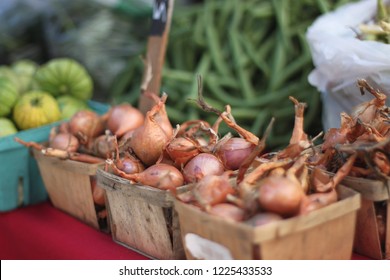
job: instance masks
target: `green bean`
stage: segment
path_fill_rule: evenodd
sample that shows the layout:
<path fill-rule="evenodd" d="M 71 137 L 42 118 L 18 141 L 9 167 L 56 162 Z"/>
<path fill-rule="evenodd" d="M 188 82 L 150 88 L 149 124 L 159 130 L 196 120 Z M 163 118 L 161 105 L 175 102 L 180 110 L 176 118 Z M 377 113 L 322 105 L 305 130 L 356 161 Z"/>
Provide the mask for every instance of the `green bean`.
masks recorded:
<path fill-rule="evenodd" d="M 279 32 L 281 36 L 279 38 L 284 45 L 287 51 L 287 47 L 291 45 L 289 41 L 289 33 L 290 25 L 289 27 L 290 18 L 290 14 L 287 9 L 289 7 L 287 7 L 290 1 L 288 0 L 272 0 L 272 4 L 274 8 L 276 19 L 279 26 L 278 31 Z"/>
<path fill-rule="evenodd" d="M 232 89 L 237 90 L 241 89 L 238 81 L 235 80 L 228 77 L 221 76 L 216 73 L 211 72 L 203 79 L 208 80 L 213 83 L 217 83 L 218 85 Z"/>
<path fill-rule="evenodd" d="M 178 123 L 180 124 L 183 120 L 187 119 L 187 113 L 179 110 L 168 104 L 166 104 L 166 110 L 172 125 L 174 125 Z"/>
<path fill-rule="evenodd" d="M 239 78 L 242 88 L 243 96 L 244 96 L 246 100 L 251 100 L 254 98 L 255 94 L 251 82 L 247 73 L 248 69 L 246 69 L 244 64 L 245 62 L 243 59 L 243 53 L 236 31 L 232 30 L 231 30 L 229 34 L 230 43 L 232 47 L 232 53 L 235 64 L 237 70 L 237 74 Z"/>
<path fill-rule="evenodd" d="M 263 130 L 267 120 L 269 116 L 268 112 L 265 110 L 259 110 L 250 129 L 251 132 L 258 136 L 259 136 L 261 131 Z"/>
<path fill-rule="evenodd" d="M 270 81 L 269 82 L 268 89 L 272 91 L 280 87 L 281 85 L 278 77 L 283 71 L 283 69 L 286 64 L 286 53 L 283 42 L 281 41 L 282 39 L 282 34 L 280 31 L 278 34 L 278 38 L 279 38 L 278 42 L 276 45 L 272 62 L 271 71 Z"/>
<path fill-rule="evenodd" d="M 214 26 L 213 16 L 212 9 L 213 8 L 209 6 L 214 2 L 206 2 L 205 9 L 205 21 L 206 35 L 208 42 L 208 44 L 212 59 L 218 71 L 223 75 L 227 76 L 231 76 L 229 69 L 231 69 L 227 66 L 225 58 L 222 55 L 220 42 L 218 38 L 219 36 L 217 31 Z"/>
<path fill-rule="evenodd" d="M 206 38 L 204 24 L 204 17 L 199 15 L 196 20 L 195 22 L 193 34 L 194 43 L 200 46 L 206 46 L 207 39 Z"/>
<path fill-rule="evenodd" d="M 196 75 L 206 76 L 208 71 L 210 67 L 211 61 L 210 55 L 207 53 L 205 53 L 202 58 L 196 70 Z M 198 91 L 198 82 L 196 77 L 194 74 L 194 78 L 191 86 L 191 90 L 189 92 L 187 96 L 187 100 L 190 99 L 195 100 L 197 99 Z M 178 108 L 180 109 L 184 109 L 185 103 L 185 102 L 180 103 L 182 104 L 178 104 Z"/>
<path fill-rule="evenodd" d="M 247 3 L 246 4 L 247 0 L 242 4 L 244 5 L 244 9 L 249 12 L 252 16 L 254 18 L 257 20 L 260 18 L 268 18 L 274 15 L 274 11 L 272 5 L 268 1 L 264 1 L 260 3 L 257 2 L 259 1 L 254 1 Z"/>
<path fill-rule="evenodd" d="M 322 13 L 326 13 L 330 11 L 330 8 L 328 2 L 324 0 L 316 0 L 318 6 L 321 12 Z"/>
<path fill-rule="evenodd" d="M 165 79 L 167 79 L 179 81 L 183 82 L 190 83 L 193 81 L 195 75 L 191 72 L 183 70 L 175 70 L 171 68 L 164 68 L 162 72 L 162 77 Z"/>
<path fill-rule="evenodd" d="M 302 69 L 303 66 L 306 65 L 311 62 L 311 58 L 310 54 L 304 53 L 303 54 L 292 62 L 287 65 L 284 70 L 278 77 L 278 78 L 275 83 L 279 84 L 283 84 L 284 83 L 295 74 Z"/>
<path fill-rule="evenodd" d="M 258 57 L 253 45 L 245 38 L 242 36 L 240 36 L 240 41 L 248 55 L 265 76 L 267 78 L 269 78 L 270 74 L 270 69 L 266 61 Z"/>

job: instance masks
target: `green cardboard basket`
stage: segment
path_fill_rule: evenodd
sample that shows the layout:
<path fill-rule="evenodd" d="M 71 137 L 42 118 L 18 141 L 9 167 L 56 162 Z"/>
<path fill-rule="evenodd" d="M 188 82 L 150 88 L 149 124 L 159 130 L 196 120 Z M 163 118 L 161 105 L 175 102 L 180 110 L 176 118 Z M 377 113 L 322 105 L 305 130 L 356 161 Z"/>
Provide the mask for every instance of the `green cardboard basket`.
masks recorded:
<path fill-rule="evenodd" d="M 0 212 L 9 211 L 23 206 L 35 204 L 46 200 L 48 196 L 37 164 L 31 153 L 30 149 L 14 141 L 14 136 L 26 141 L 43 142 L 48 140 L 50 131 L 52 127 L 56 126 L 61 122 L 57 122 L 42 127 L 21 131 L 12 135 L 0 138 Z M 104 114 L 109 109 L 109 105 L 94 101 L 89 101 L 88 104 L 93 110 L 99 114 Z"/>

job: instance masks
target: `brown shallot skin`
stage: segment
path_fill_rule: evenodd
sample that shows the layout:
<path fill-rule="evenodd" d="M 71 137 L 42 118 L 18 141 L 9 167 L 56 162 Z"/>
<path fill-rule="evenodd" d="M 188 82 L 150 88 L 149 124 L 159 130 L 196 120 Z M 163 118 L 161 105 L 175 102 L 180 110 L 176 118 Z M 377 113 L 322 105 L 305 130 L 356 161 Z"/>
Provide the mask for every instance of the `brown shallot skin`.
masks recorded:
<path fill-rule="evenodd" d="M 105 190 L 97 184 L 96 176 L 92 176 L 90 179 L 91 185 L 91 189 L 94 203 L 100 206 L 105 206 L 106 203 L 105 198 Z"/>
<path fill-rule="evenodd" d="M 305 195 L 301 187 L 294 182 L 288 178 L 280 176 L 270 176 L 266 177 L 259 182 L 258 200 L 259 200 L 260 207 L 266 211 L 275 213 L 283 217 L 290 217 L 294 216 L 298 214 L 300 208 L 301 202 Z"/>
<path fill-rule="evenodd" d="M 249 219 L 245 221 L 245 223 L 250 225 L 256 227 L 264 225 L 277 221 L 283 220 L 283 218 L 279 215 L 275 213 L 269 212 L 262 212 L 256 214 Z"/>
<path fill-rule="evenodd" d="M 162 163 L 155 164 L 146 168 L 146 169 L 141 172 L 132 174 L 128 174 L 118 169 L 118 167 L 114 164 L 112 160 L 105 161 L 113 168 L 114 173 L 126 179 L 133 181 L 140 184 L 157 188 L 163 190 L 169 190 L 174 192 L 176 188 L 183 185 L 184 179 L 182 173 L 175 167 L 171 165 Z"/>
<path fill-rule="evenodd" d="M 118 168 L 119 169 L 127 174 L 132 174 L 139 173 L 145 170 L 145 168 L 141 161 L 134 157 L 129 154 L 121 158 L 119 162 L 117 160 L 116 165 Z"/>
<path fill-rule="evenodd" d="M 169 134 L 166 131 L 166 127 L 162 125 L 159 121 L 157 121 L 156 117 L 162 109 L 164 105 L 165 100 L 155 105 L 151 110 L 146 113 L 145 121 L 143 125 L 135 129 L 132 136 L 128 140 L 129 146 L 134 153 L 142 162 L 146 166 L 150 166 L 157 163 L 157 161 L 161 158 L 163 151 L 168 143 L 172 136 L 173 132 Z"/>
<path fill-rule="evenodd" d="M 256 146 L 243 138 L 235 137 L 229 139 L 224 143 L 218 147 L 215 153 L 224 165 L 226 170 L 238 170 L 241 165 L 244 161 L 252 152 Z"/>
<path fill-rule="evenodd" d="M 217 216 L 224 219 L 235 222 L 240 222 L 244 220 L 246 215 L 245 211 L 241 208 L 235 205 L 228 203 L 221 203 L 213 206 L 209 208 L 207 212 L 212 215 Z"/>
<path fill-rule="evenodd" d="M 200 153 L 200 151 L 192 139 L 184 137 L 176 137 L 170 141 L 165 150 L 166 153 L 176 167 L 180 168 L 186 164 L 190 160 L 194 157 Z"/>
<path fill-rule="evenodd" d="M 115 142 L 116 144 L 115 136 L 109 135 L 101 135 L 97 137 L 96 137 L 91 144 L 92 144 L 92 148 L 89 149 L 93 154 L 99 157 L 104 158 L 109 158 L 111 154 L 115 151 Z"/>
<path fill-rule="evenodd" d="M 76 152 L 78 149 L 80 145 L 78 139 L 73 135 L 69 133 L 61 132 L 50 138 L 49 145 L 52 148 L 62 150 L 69 152 Z"/>
<path fill-rule="evenodd" d="M 338 198 L 338 196 L 336 191 L 333 187 L 329 192 L 321 193 L 316 193 L 310 194 L 304 197 L 302 201 L 300 206 L 299 213 L 300 215 L 304 215 L 309 213 L 313 211 L 324 207 L 333 203 L 337 202 Z"/>
<path fill-rule="evenodd" d="M 226 201 L 227 194 L 235 194 L 235 190 L 229 180 L 229 175 L 225 172 L 224 175 L 213 175 L 209 174 L 202 178 L 197 184 L 193 191 L 196 195 L 196 199 L 198 199 L 201 204 L 206 205 L 213 205 L 221 203 Z"/>
<path fill-rule="evenodd" d="M 127 103 L 116 105 L 111 108 L 108 113 L 106 125 L 107 129 L 111 131 L 115 135 L 119 138 L 128 132 L 133 130 L 141 126 L 144 122 L 144 116 L 141 111 L 131 105 Z"/>
<path fill-rule="evenodd" d="M 104 133 L 105 127 L 105 121 L 96 113 L 92 111 L 86 110 L 81 110 L 74 114 L 69 121 L 69 131 L 74 135 L 80 139 L 81 144 L 85 144 L 91 142 L 96 137 Z"/>
<path fill-rule="evenodd" d="M 192 183 L 197 182 L 201 179 L 207 175 L 222 175 L 225 171 L 224 167 L 222 163 L 215 155 L 208 153 L 200 153 L 189 161 L 185 166 L 182 171 L 186 183 Z"/>

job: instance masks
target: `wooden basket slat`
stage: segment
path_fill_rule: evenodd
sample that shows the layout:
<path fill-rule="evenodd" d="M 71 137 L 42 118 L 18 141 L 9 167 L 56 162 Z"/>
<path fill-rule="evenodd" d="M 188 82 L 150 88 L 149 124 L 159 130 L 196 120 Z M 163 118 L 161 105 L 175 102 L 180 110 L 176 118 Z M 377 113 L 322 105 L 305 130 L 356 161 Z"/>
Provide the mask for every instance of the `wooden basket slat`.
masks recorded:
<path fill-rule="evenodd" d="M 53 206 L 77 218 L 87 224 L 99 230 L 99 224 L 92 194 L 90 176 L 95 174 L 99 164 L 89 164 L 67 160 L 63 160 L 43 155 L 43 154 L 37 151 L 34 151 L 34 157 L 36 158 L 43 181 Z"/>
<path fill-rule="evenodd" d="M 375 180 L 362 178 L 347 177 L 341 182 L 346 186 L 360 193 L 362 198 L 362 209 L 358 213 L 357 227 L 354 246 L 354 251 L 362 255 L 375 259 L 390 259 L 390 217 L 389 213 L 390 203 L 390 182 L 388 181 Z M 378 228 L 376 216 L 375 204 L 380 202 L 386 204 L 387 210 L 386 220 L 385 221 L 386 233 L 384 248 L 381 247 L 378 235 Z"/>
<path fill-rule="evenodd" d="M 98 168 L 97 172 L 98 178 L 98 184 L 105 189 L 109 191 L 116 191 L 121 192 L 125 195 L 129 197 L 133 197 L 135 199 L 139 199 L 149 201 L 155 205 L 162 207 L 172 207 L 173 204 L 172 199 L 168 192 L 155 188 L 148 186 L 137 184 L 133 184 L 128 180 L 115 175 L 104 171 Z"/>
<path fill-rule="evenodd" d="M 100 169 L 97 169 L 97 184 L 105 189 L 108 201 L 109 215 L 111 231 L 113 240 L 122 245 L 135 250 L 149 257 L 159 259 L 183 259 L 185 256 L 181 240 L 179 220 L 176 212 L 173 207 L 173 200 L 167 191 L 160 190 L 149 186 L 145 186 L 137 184 L 131 184 L 130 181 Z"/>
<path fill-rule="evenodd" d="M 352 252 L 353 241 L 357 212 L 360 206 L 360 194 L 339 185 L 338 190 L 341 200 L 331 205 L 315 211 L 304 216 L 295 217 L 255 228 L 243 223 L 236 223 L 212 216 L 191 205 L 186 204 L 175 200 L 175 207 L 179 215 L 182 237 L 184 241 L 186 233 L 192 233 L 225 246 L 231 253 L 234 259 L 252 259 L 257 257 L 265 259 L 350 259 Z M 193 258 L 185 245 L 187 258 Z"/>

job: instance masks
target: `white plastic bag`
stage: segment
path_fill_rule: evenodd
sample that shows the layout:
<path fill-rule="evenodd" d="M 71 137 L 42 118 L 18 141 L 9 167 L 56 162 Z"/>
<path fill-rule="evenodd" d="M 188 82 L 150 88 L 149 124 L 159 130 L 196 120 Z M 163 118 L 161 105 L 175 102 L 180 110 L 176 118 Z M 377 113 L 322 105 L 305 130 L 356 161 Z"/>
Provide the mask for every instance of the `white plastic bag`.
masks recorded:
<path fill-rule="evenodd" d="M 323 15 L 316 19 L 308 29 L 306 37 L 310 47 L 315 68 L 308 77 L 309 83 L 317 88 L 322 93 L 323 107 L 323 125 L 325 131 L 332 127 L 340 127 L 340 112 L 350 113 L 356 105 L 373 98 L 370 94 L 361 95 L 357 85 L 357 80 L 363 78 L 373 83 L 373 86 L 378 86 L 390 96 L 390 44 L 372 41 L 366 41 L 358 39 L 359 27 L 361 23 L 369 23 L 373 21 L 377 12 L 377 0 L 362 0 L 362 1 L 345 5 L 332 12 Z M 390 0 L 383 0 L 386 5 L 390 4 Z"/>

